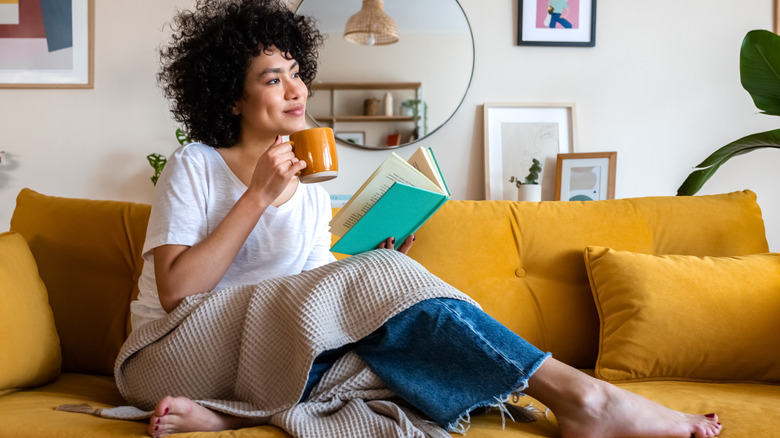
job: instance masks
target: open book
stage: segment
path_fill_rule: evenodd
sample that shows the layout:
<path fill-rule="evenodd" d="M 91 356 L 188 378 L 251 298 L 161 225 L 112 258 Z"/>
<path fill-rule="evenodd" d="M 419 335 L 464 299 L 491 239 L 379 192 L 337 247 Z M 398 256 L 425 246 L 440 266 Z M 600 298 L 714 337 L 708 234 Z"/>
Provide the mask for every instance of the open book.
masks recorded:
<path fill-rule="evenodd" d="M 380 243 L 390 237 L 394 237 L 397 246 L 412 234 L 446 202 L 450 195 L 432 151 L 428 148 L 420 147 L 407 162 L 394 152 L 385 160 L 334 217 L 330 223 L 330 232 L 341 238 L 332 246 L 331 251 L 343 254 L 355 254 L 377 248 Z"/>

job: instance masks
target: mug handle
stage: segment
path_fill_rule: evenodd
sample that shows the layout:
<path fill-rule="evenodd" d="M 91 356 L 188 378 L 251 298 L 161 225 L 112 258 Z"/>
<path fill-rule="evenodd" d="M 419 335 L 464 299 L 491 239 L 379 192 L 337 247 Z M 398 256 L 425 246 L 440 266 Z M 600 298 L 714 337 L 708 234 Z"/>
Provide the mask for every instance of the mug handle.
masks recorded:
<path fill-rule="evenodd" d="M 287 142 L 291 144 L 293 147 L 294 149 L 294 141 L 289 139 L 288 140 Z M 301 171 L 297 171 L 295 175 L 300 177 L 301 175 Z"/>

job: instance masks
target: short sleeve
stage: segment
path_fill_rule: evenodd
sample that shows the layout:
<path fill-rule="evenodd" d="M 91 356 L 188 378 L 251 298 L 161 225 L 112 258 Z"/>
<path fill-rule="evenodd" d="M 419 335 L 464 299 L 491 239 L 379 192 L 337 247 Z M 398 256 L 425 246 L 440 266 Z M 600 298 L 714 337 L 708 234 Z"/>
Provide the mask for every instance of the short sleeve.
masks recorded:
<path fill-rule="evenodd" d="M 191 246 L 206 237 L 208 230 L 206 173 L 202 160 L 200 163 L 196 154 L 187 154 L 186 146 L 179 149 L 169 158 L 156 186 L 143 252 L 145 253 L 159 246 L 170 244 Z"/>

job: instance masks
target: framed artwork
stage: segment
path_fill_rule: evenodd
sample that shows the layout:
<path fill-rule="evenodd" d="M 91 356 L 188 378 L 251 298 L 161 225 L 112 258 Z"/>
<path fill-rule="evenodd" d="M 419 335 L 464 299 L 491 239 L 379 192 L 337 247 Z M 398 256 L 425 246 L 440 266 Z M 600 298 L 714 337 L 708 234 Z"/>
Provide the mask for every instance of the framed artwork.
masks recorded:
<path fill-rule="evenodd" d="M 518 0 L 518 34 L 517 41 L 518 45 L 557 46 L 570 46 L 591 47 L 595 46 L 596 12 L 596 0 Z"/>
<path fill-rule="evenodd" d="M 0 88 L 93 88 L 94 26 L 94 0 L 2 0 L 0 4 Z"/>
<path fill-rule="evenodd" d="M 341 131 L 335 133 L 336 138 L 340 139 L 348 143 L 359 145 L 365 145 L 365 131 Z"/>
<path fill-rule="evenodd" d="M 567 153 L 559 154 L 557 158 L 555 200 L 574 201 L 584 201 L 614 199 L 615 195 L 615 185 L 617 152 L 604 152 L 602 153 Z"/>
<path fill-rule="evenodd" d="M 509 181 L 512 176 L 523 180 L 528 173 L 534 158 L 541 162 L 540 182 L 542 186 L 542 200 L 552 200 L 554 196 L 555 176 L 553 171 L 558 153 L 571 153 L 575 151 L 576 126 L 574 103 L 538 103 L 534 104 L 518 103 L 487 103 L 483 105 L 484 114 L 485 194 L 487 200 L 517 200 L 518 193 L 515 184 Z"/>
<path fill-rule="evenodd" d="M 774 0 L 773 3 L 773 30 L 776 34 L 780 34 L 780 0 Z"/>

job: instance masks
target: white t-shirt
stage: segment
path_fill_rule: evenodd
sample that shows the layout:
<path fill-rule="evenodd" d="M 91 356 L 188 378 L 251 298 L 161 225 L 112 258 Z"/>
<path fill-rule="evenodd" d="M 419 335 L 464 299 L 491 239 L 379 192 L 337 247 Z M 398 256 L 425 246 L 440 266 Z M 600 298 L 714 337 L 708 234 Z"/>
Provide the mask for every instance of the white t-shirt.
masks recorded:
<path fill-rule="evenodd" d="M 168 244 L 191 246 L 205 238 L 221 221 L 247 188 L 230 169 L 216 150 L 200 143 L 193 143 L 178 148 L 168 160 L 156 186 L 143 252 L 144 265 L 139 281 L 140 294 L 137 300 L 131 303 L 131 318 L 133 329 L 166 315 L 159 301 L 154 271 L 153 248 Z M 296 274 L 324 265 L 336 260 L 329 250 L 330 244 L 329 222 L 331 218 L 330 197 L 319 184 L 299 184 L 292 198 L 279 207 L 269 206 L 237 255 L 229 269 L 214 290 L 220 290 L 234 285 L 251 284 L 270 278 Z"/>

